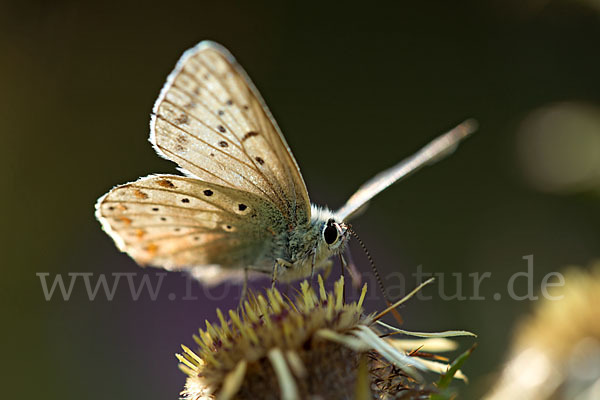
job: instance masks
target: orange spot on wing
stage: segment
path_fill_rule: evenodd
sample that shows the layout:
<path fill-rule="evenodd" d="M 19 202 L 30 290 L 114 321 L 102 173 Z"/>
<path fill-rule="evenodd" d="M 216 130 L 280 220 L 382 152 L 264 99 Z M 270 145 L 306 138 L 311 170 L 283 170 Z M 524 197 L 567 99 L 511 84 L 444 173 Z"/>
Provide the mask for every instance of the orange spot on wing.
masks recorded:
<path fill-rule="evenodd" d="M 130 225 L 132 222 L 133 221 L 129 218 L 125 217 L 120 217 L 119 220 L 123 223 L 127 225 Z"/>
<path fill-rule="evenodd" d="M 164 179 L 162 179 L 157 182 L 160 186 L 167 188 L 174 188 L 175 186 L 170 180 Z"/>
<path fill-rule="evenodd" d="M 128 209 L 128 207 L 120 203 L 117 206 L 118 209 L 124 211 Z"/>
<path fill-rule="evenodd" d="M 135 234 L 138 239 L 140 239 L 145 235 L 145 231 L 142 229 L 136 229 Z"/>
<path fill-rule="evenodd" d="M 148 195 L 140 190 L 138 189 L 137 188 L 134 192 L 135 197 L 139 198 L 140 199 L 147 199 L 148 197 Z"/>
<path fill-rule="evenodd" d="M 149 256 L 154 257 L 156 254 L 158 250 L 158 246 L 156 244 L 152 243 L 153 244 L 150 244 L 144 249 L 148 252 Z"/>

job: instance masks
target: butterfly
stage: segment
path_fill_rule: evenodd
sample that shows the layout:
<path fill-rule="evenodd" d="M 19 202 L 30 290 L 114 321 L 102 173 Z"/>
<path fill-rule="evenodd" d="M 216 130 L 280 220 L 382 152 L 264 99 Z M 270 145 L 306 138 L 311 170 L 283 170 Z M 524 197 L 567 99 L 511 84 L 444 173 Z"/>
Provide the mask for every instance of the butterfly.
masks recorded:
<path fill-rule="evenodd" d="M 115 187 L 96 201 L 96 217 L 121 251 L 128 253 L 138 264 L 160 267 L 170 270 L 190 270 L 195 277 L 208 282 L 239 276 L 241 272 L 254 271 L 272 274 L 273 278 L 288 281 L 306 277 L 331 264 L 331 256 L 344 252 L 351 233 L 348 221 L 359 213 L 373 197 L 400 179 L 452 152 L 457 143 L 475 130 L 476 122 L 468 120 L 431 142 L 418 152 L 368 181 L 337 211 L 311 204 L 298 164 L 261 96 L 242 68 L 225 48 L 211 41 L 203 41 L 183 54 L 164 86 L 154 106 L 151 122 L 150 142 L 159 155 L 177 164 L 184 175 L 152 175 Z"/>

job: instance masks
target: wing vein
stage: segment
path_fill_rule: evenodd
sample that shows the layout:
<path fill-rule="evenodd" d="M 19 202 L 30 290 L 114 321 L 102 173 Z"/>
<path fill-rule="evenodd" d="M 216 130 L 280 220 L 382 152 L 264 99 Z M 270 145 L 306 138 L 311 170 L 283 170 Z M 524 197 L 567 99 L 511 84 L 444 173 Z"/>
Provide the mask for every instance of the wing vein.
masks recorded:
<path fill-rule="evenodd" d="M 232 134 L 237 140 L 238 144 L 234 143 L 239 150 L 245 155 L 252 164 L 252 167 L 247 164 L 250 168 L 260 174 L 275 195 L 279 200 L 281 205 L 280 209 L 285 213 L 286 209 L 284 199 L 279 196 L 279 193 L 283 191 L 281 187 L 276 189 L 273 185 L 272 180 L 267 177 L 257 165 L 255 160 L 252 159 L 241 139 L 233 133 L 236 131 L 211 110 L 203 101 L 201 104 L 204 108 L 206 110 L 226 126 Z M 221 107 L 225 107 L 224 106 L 207 86 L 203 85 L 194 75 L 188 72 L 184 68 L 181 72 L 189 76 L 206 90 Z M 223 135 L 217 130 L 207 125 L 199 118 L 189 111 L 185 112 L 189 114 L 197 121 L 223 138 L 230 140 L 230 138 Z M 269 141 L 266 141 L 267 145 L 271 148 L 272 152 L 278 160 L 281 167 L 290 176 L 289 172 L 283 163 L 277 151 L 274 151 L 273 147 Z M 174 82 L 171 86 L 175 87 L 185 93 L 191 98 L 196 98 L 196 96 L 187 89 L 178 85 Z M 199 138 L 174 124 L 162 117 L 162 119 L 168 122 L 173 126 L 187 133 L 191 136 L 199 140 Z M 184 112 L 183 108 L 166 99 L 163 101 L 168 102 Z M 233 114 L 230 113 L 231 118 L 237 123 L 241 131 L 241 126 Z M 278 203 L 271 197 L 267 196 L 275 203 Z M 229 93 L 228 89 L 222 89 Z M 266 132 L 265 127 L 261 131 Z"/>
<path fill-rule="evenodd" d="M 190 164 L 202 171 L 220 180 L 230 187 L 233 188 L 237 187 L 233 183 L 226 180 L 211 172 L 188 160 L 165 148 L 157 143 L 157 147 L 159 147 L 163 152 L 168 153 L 175 157 L 185 161 L 185 162 Z M 275 204 L 278 203 L 272 199 L 267 193 L 258 186 L 251 181 L 246 178 L 241 174 L 237 173 L 237 175 L 258 189 L 269 199 Z"/>
<path fill-rule="evenodd" d="M 247 94 L 240 93 L 239 95 L 245 98 L 245 103 L 255 103 L 259 105 L 259 111 L 253 110 L 254 116 L 253 120 L 258 123 L 257 129 L 263 133 L 266 143 L 276 158 L 280 167 L 291 180 L 293 189 L 292 193 L 294 197 L 293 201 L 294 205 L 293 209 L 295 214 L 296 196 L 295 186 L 292 175 L 280 153 L 271 141 L 270 138 L 274 132 L 277 134 L 276 129 L 273 124 L 267 117 L 258 100 L 247 83 L 242 86 L 246 89 Z M 220 76 L 221 79 L 217 80 L 223 90 L 233 96 L 232 90 L 223 78 L 222 74 L 219 73 L 207 63 L 202 60 L 193 60 L 200 64 L 215 76 Z M 230 62 L 225 62 L 226 66 L 236 79 L 241 75 Z M 279 190 L 275 190 L 271 181 L 263 173 L 263 175 L 273 191 L 277 193 L 284 192 L 278 181 L 276 181 Z M 239 141 L 243 152 L 248 155 L 249 160 L 260 170 L 256 164 L 256 161 L 249 155 L 243 141 Z M 282 198 L 283 204 L 282 212 L 287 215 L 286 201 Z M 240 124 L 234 115 L 230 114 L 233 120 L 240 126 Z M 216 98 L 212 91 L 207 88 L 209 92 Z M 194 76 L 193 78 L 196 82 L 201 84 Z M 245 124 L 250 125 L 247 120 Z M 222 105 L 218 99 L 215 99 Z"/>

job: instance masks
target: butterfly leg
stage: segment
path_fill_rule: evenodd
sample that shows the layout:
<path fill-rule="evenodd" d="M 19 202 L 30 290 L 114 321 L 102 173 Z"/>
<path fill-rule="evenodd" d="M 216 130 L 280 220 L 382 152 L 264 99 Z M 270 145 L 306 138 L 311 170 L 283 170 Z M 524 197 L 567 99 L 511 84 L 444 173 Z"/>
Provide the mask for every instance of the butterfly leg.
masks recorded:
<path fill-rule="evenodd" d="M 349 249 L 347 248 L 345 252 L 340 255 L 342 262 L 342 268 L 347 269 L 350 275 L 352 283 L 355 288 L 360 288 L 362 282 L 362 278 L 361 274 L 353 260 Z"/>
<path fill-rule="evenodd" d="M 341 270 L 340 273 L 342 278 L 344 278 L 344 270 L 346 266 L 346 261 L 344 258 L 342 253 L 339 254 L 340 266 Z M 346 301 L 345 290 L 345 284 L 342 289 L 342 298 L 344 305 Z"/>
<path fill-rule="evenodd" d="M 282 267 L 289 268 L 293 266 L 293 264 L 281 258 L 277 258 L 273 266 L 272 279 L 272 289 L 273 287 L 274 289 L 277 278 L 277 274 L 279 267 Z"/>
<path fill-rule="evenodd" d="M 277 279 L 278 263 L 279 262 L 275 261 L 273 266 L 272 277 L 271 287 L 272 289 L 276 286 L 275 285 Z"/>
<path fill-rule="evenodd" d="M 249 272 L 248 268 L 244 268 L 244 280 L 241 294 L 239 304 L 239 305 L 240 310 L 246 298 L 248 289 Z"/>
<path fill-rule="evenodd" d="M 316 251 L 313 251 L 312 259 L 311 263 L 310 280 L 310 281 L 311 286 L 313 281 L 314 275 L 315 266 L 316 260 Z"/>
<path fill-rule="evenodd" d="M 333 261 L 332 260 L 328 260 L 324 262 L 323 261 L 322 267 L 320 267 L 317 269 L 321 268 L 324 270 L 323 275 L 323 279 L 326 280 L 328 279 L 331 273 L 333 265 Z"/>

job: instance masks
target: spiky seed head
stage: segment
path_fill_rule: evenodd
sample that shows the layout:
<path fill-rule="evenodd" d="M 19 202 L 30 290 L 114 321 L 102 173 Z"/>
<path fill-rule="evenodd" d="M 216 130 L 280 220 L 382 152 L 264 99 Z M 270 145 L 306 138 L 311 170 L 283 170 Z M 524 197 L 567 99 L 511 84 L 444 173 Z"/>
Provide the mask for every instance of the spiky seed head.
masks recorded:
<path fill-rule="evenodd" d="M 428 392 L 418 370 L 429 370 L 431 365 L 406 352 L 403 347 L 390 338 L 384 338 L 373 328 L 374 314 L 366 315 L 362 307 L 367 288 L 365 284 L 358 300 L 349 304 L 344 301 L 344 282 L 343 277 L 335 283 L 333 291 L 326 291 L 321 276 L 316 290 L 305 281 L 301 284 L 299 293 L 293 300 L 283 296 L 277 289 L 271 289 L 262 294 L 250 293 L 249 298 L 238 311 L 231 310 L 225 315 L 217 309 L 218 324 L 208 323 L 194 338 L 198 346 L 195 352 L 183 345 L 183 352 L 177 355 L 181 368 L 188 376 L 182 396 L 191 400 L 226 399 L 268 399 L 335 398 L 391 398 L 398 393 L 421 395 Z"/>

